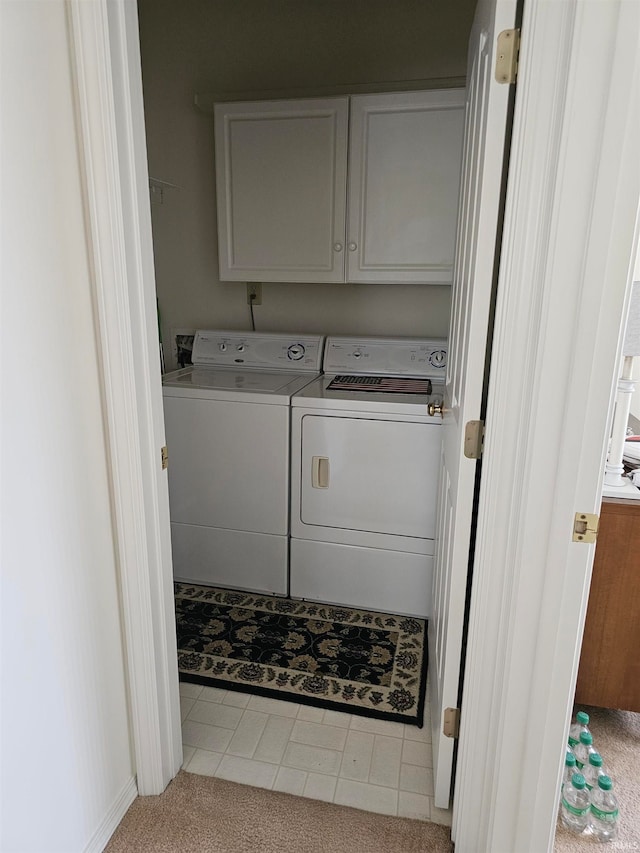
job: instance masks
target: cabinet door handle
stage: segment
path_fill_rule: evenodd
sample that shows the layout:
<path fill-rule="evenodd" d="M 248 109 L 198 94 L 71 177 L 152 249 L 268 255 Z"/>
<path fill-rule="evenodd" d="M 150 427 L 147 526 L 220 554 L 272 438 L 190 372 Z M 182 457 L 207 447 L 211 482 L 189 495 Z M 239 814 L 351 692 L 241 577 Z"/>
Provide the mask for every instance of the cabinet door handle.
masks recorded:
<path fill-rule="evenodd" d="M 319 489 L 327 489 L 329 486 L 329 461 L 328 457 L 314 456 L 312 458 L 312 487 Z"/>
<path fill-rule="evenodd" d="M 349 251 L 353 252 L 357 250 L 357 243 L 353 242 L 348 243 L 348 247 Z"/>
<path fill-rule="evenodd" d="M 339 252 L 343 251 L 343 244 L 339 242 L 337 242 L 333 244 L 334 251 Z"/>

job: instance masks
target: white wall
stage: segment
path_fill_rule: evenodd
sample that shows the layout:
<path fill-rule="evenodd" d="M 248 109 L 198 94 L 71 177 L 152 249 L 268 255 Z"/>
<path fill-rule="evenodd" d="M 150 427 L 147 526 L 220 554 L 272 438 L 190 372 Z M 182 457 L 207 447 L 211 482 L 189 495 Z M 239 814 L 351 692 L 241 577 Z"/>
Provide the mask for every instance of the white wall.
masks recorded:
<path fill-rule="evenodd" d="M 73 105 L 64 0 L 6 0 L 2 4 L 2 508 L 2 807 L 1 850 L 75 853 L 94 846 L 115 805 L 135 791 L 129 735 L 123 655 L 100 386 Z"/>
<path fill-rule="evenodd" d="M 234 92 L 409 80 L 464 77 L 468 36 L 475 0 L 444 3 L 433 0 L 297 0 L 188 0 L 138 0 L 150 175 L 180 187 L 166 190 L 163 204 L 152 205 L 157 285 L 166 342 L 171 328 L 217 327 L 248 328 L 249 320 L 244 283 L 219 283 L 216 228 L 213 117 L 196 110 L 193 101 L 195 92 Z M 322 285 L 264 284 L 263 305 L 255 309 L 258 329 L 335 333 L 447 335 L 450 287 L 414 285 Z"/>

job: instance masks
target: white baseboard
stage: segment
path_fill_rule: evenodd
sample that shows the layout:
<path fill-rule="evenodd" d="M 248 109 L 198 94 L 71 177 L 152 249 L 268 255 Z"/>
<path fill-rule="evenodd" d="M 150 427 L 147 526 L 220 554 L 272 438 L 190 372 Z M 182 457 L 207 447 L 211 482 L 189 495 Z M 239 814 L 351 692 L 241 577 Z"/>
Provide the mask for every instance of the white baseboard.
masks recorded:
<path fill-rule="evenodd" d="M 85 848 L 84 853 L 102 853 L 112 835 L 138 794 L 136 779 L 132 776 L 124 786 L 98 828 Z"/>

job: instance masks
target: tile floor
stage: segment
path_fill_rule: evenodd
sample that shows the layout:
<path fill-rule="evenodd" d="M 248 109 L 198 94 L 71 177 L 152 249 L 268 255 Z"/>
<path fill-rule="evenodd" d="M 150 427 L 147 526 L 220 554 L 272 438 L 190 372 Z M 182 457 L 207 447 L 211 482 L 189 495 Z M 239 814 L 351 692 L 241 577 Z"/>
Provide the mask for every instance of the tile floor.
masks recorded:
<path fill-rule="evenodd" d="M 428 716 L 423 728 L 327 710 L 231 691 L 180 682 L 183 727 L 184 767 L 187 771 L 387 814 L 451 825 L 451 812 L 434 807 L 431 769 L 432 754 Z"/>

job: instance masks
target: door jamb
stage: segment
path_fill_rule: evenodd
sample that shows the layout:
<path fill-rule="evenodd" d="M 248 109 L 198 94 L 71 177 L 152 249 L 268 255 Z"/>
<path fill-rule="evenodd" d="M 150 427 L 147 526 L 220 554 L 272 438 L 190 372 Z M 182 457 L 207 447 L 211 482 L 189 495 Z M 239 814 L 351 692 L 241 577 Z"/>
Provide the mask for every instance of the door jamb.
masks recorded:
<path fill-rule="evenodd" d="M 68 21 L 88 246 L 92 263 L 92 282 L 108 452 L 115 549 L 118 567 L 133 751 L 139 794 L 160 794 L 182 764 L 182 754 L 168 500 L 167 472 L 162 470 L 160 449 L 164 444 L 164 430 L 146 149 L 136 5 L 128 0 L 67 0 Z"/>

